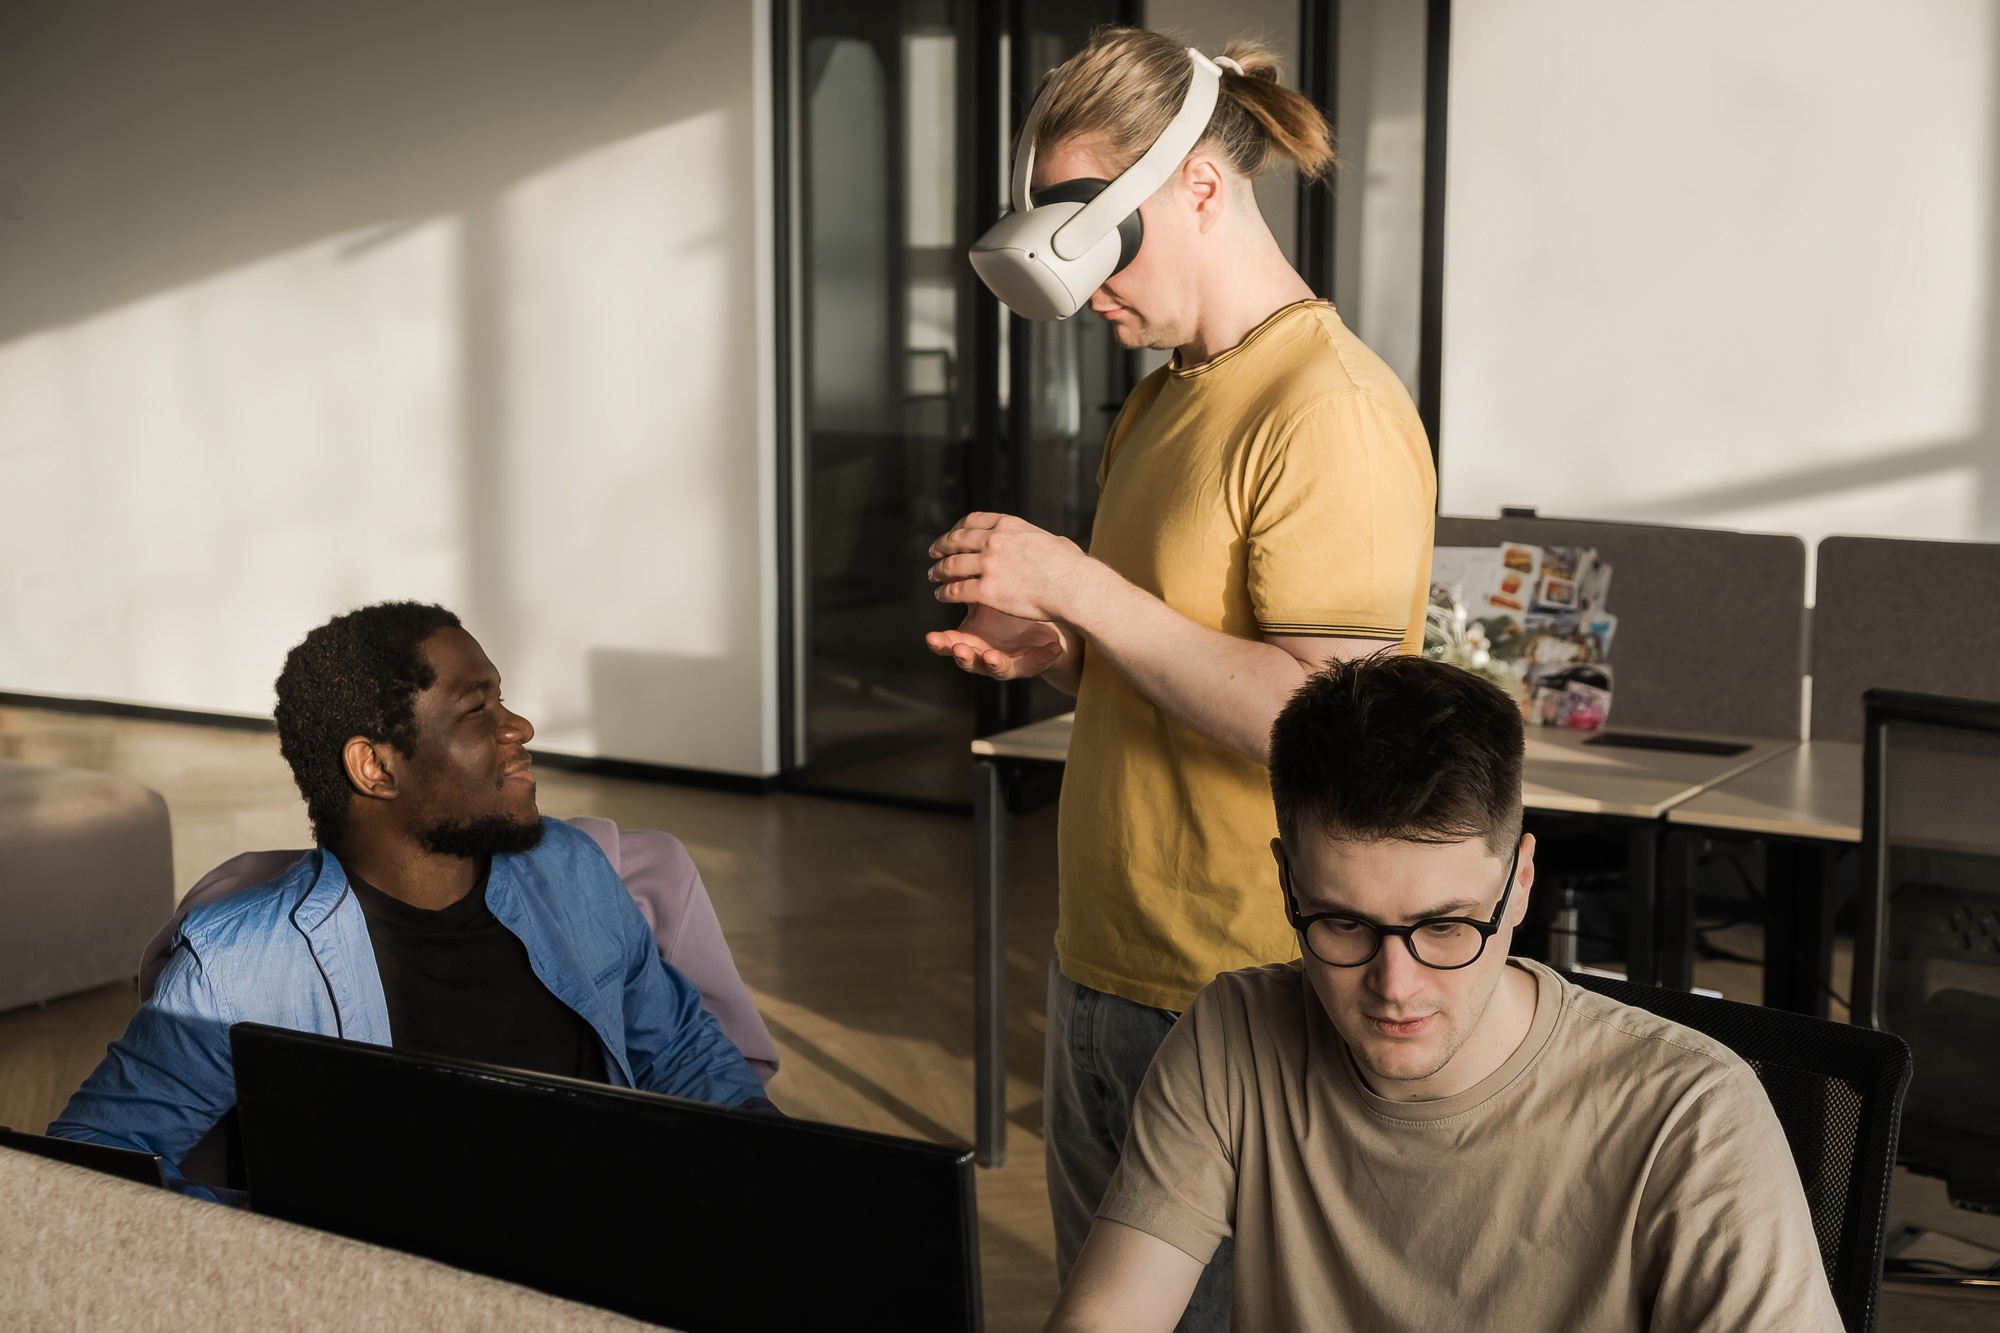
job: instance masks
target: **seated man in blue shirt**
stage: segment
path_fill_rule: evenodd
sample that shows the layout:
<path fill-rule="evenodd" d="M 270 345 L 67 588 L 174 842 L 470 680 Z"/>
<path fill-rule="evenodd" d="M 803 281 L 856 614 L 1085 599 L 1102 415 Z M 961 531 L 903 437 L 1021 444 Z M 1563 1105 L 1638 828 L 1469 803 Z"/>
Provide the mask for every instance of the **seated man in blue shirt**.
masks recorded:
<path fill-rule="evenodd" d="M 439 606 L 389 602 L 347 613 L 312 631 L 288 656 L 276 686 L 279 744 L 307 804 L 318 846 L 274 881 L 193 910 L 183 924 L 155 991 L 52 1126 L 49 1134 L 156 1152 L 175 1165 L 235 1104 L 229 1025 L 247 1021 L 655 1091 L 725 1105 L 770 1107 L 755 1076 L 685 978 L 662 960 L 640 911 L 595 843 L 572 826 L 538 816 L 528 723 L 502 703 L 499 673 L 455 615 Z"/>

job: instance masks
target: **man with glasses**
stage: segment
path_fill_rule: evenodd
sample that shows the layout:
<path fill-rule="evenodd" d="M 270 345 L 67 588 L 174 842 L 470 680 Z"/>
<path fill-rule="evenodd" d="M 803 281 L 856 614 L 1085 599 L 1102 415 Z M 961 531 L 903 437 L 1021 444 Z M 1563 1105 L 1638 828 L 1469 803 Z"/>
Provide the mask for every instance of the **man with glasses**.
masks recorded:
<path fill-rule="evenodd" d="M 1723 1046 L 1690 1030 L 1568 984 L 1543 965 L 1507 956 L 1534 882 L 1534 838 L 1522 834 L 1523 725 L 1514 704 L 1485 680 L 1428 659 L 1379 658 L 1333 664 L 1311 678 L 1279 715 L 1270 742 L 1277 876 L 1270 898 L 1305 946 L 1301 961 L 1224 974 L 1202 991 L 1160 1048 L 1138 1098 L 1121 1161 L 1049 1329 L 1170 1330 L 1218 1243 L 1235 1238 L 1235 1328 L 1839 1330 L 1807 1205 L 1783 1132 L 1752 1070 Z"/>

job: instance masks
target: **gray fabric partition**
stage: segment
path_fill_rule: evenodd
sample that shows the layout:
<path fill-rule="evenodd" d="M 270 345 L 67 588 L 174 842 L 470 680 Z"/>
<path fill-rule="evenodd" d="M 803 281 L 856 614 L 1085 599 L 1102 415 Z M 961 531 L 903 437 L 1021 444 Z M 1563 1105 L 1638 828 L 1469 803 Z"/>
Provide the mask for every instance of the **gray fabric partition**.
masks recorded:
<path fill-rule="evenodd" d="M 1614 669 L 1613 727 L 1621 729 L 1658 729 L 1797 739 L 1802 708 L 1805 548 L 1798 537 L 1679 527 L 1555 519 L 1480 519 L 1440 516 L 1435 539 L 1439 546 L 1490 546 L 1504 541 L 1593 547 L 1615 568 L 1607 605 L 1619 621 L 1609 661 Z"/>
<path fill-rule="evenodd" d="M 1828 536 L 1819 543 L 1810 663 L 1813 677 L 1812 738 L 1860 743 L 1864 737 L 1862 692 L 1877 687 L 2000 702 L 2000 544 Z"/>

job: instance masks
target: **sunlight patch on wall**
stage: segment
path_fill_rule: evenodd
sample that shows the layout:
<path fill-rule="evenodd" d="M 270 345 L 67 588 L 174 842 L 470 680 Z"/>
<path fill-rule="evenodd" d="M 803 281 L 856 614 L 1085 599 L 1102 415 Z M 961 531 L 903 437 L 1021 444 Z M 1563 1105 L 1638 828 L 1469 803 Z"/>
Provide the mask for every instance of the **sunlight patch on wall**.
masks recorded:
<path fill-rule="evenodd" d="M 433 219 L 333 237 L 0 347 L 0 678 L 14 691 L 173 703 L 197 709 L 267 715 L 282 655 L 307 629 L 339 608 L 394 596 L 454 601 L 460 593 L 463 514 L 455 454 L 436 445 L 457 435 L 456 223 Z"/>
<path fill-rule="evenodd" d="M 1830 530 L 1969 538 L 1996 524 L 2000 437 L 1985 387 L 1993 372 L 1996 7 L 1984 0 L 1692 0 L 1672 6 L 1605 6 L 1590 0 L 1515 0 L 1454 15 L 1441 490 L 1446 512 L 1490 515 L 1503 503 L 1529 503 L 1555 515 L 1774 526 L 1815 539 Z M 1731 498 L 1768 477 L 1796 477 L 1797 493 Z M 1974 466 L 1940 468 L 1936 453 L 1962 447 Z M 1830 472 L 1854 477 L 1846 492 L 1825 483 Z"/>

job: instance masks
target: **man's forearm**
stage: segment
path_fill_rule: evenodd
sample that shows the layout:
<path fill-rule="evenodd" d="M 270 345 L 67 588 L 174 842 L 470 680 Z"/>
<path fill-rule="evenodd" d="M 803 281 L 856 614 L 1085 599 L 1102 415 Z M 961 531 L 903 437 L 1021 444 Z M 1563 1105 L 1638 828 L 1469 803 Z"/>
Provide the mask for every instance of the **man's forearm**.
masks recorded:
<path fill-rule="evenodd" d="M 939 601 L 973 607 L 958 634 L 930 634 L 932 651 L 952 653 L 961 667 L 1006 680 L 1022 662 L 1064 691 L 1075 694 L 1086 655 L 1100 655 L 1168 715 L 1219 745 L 1261 763 L 1266 762 L 1269 730 L 1281 708 L 1309 673 L 1332 659 L 1365 656 L 1387 646 L 1374 640 L 1307 634 L 1241 638 L 1197 624 L 1063 539 L 1010 516 L 979 512 L 933 543 L 930 576 Z M 1063 646 L 1057 660 L 1049 662 L 1049 644 L 1036 625 L 1055 625 Z M 995 622 L 978 631 L 971 627 L 982 615 Z"/>
<path fill-rule="evenodd" d="M 1171 717 L 1218 744 L 1263 764 L 1267 759 L 1269 730 L 1283 704 L 1305 679 L 1308 667 L 1295 656 L 1272 644 L 1240 638 L 1197 624 L 1100 564 L 1067 612 L 1092 653 L 1100 656 Z M 1080 666 L 1083 644 L 1073 656 Z"/>
<path fill-rule="evenodd" d="M 1041 675 L 1041 679 L 1063 693 L 1075 698 L 1079 691 L 1087 645 L 1084 637 L 1076 626 L 1057 626 L 1065 644 L 1062 656 Z"/>

